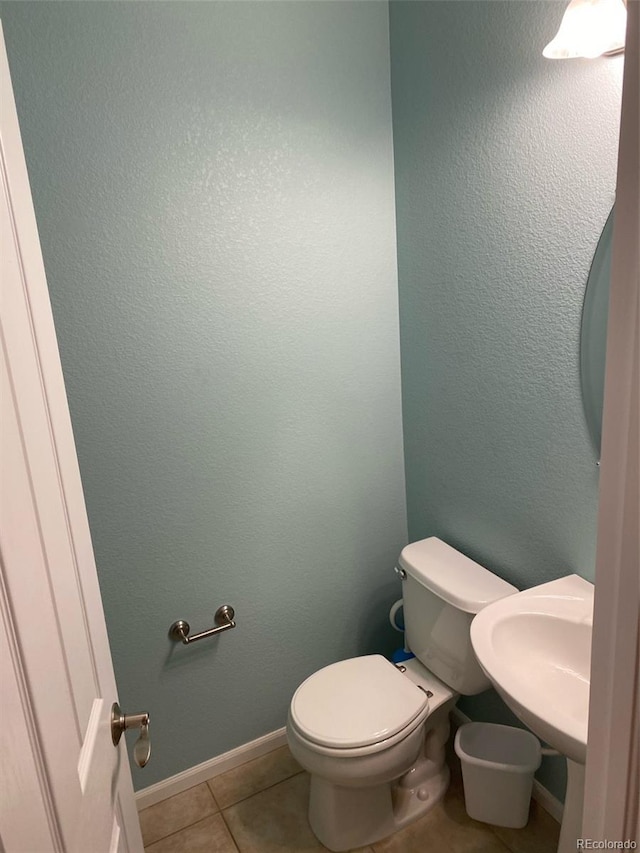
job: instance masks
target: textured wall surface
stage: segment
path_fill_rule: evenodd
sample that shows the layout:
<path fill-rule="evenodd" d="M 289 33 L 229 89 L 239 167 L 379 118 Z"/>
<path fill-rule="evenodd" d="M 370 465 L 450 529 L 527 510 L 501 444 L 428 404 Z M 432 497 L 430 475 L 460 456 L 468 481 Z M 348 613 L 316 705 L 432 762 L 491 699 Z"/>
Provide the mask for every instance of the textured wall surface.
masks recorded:
<path fill-rule="evenodd" d="M 3 22 L 67 385 L 122 707 L 151 712 L 154 758 L 144 771 L 135 770 L 136 787 L 152 783 L 284 725 L 290 695 L 303 678 L 326 663 L 361 652 L 394 648 L 385 612 L 400 590 L 390 569 L 406 538 L 401 419 L 387 6 L 383 3 L 59 3 L 6 3 Z M 190 648 L 172 645 L 166 634 L 173 620 L 185 617 L 196 631 L 211 625 L 214 609 L 226 601 L 236 607 L 238 629 Z"/>
<path fill-rule="evenodd" d="M 598 238 L 612 204 L 615 181 L 622 58 L 558 63 L 541 58 L 541 47 L 557 25 L 557 2 L 391 2 L 392 79 L 401 315 L 403 402 L 410 538 L 434 533 L 454 542 L 522 587 L 572 571 L 593 577 L 597 469 L 582 410 L 579 379 L 579 333 L 585 285 Z"/>
<path fill-rule="evenodd" d="M 564 6 L 555 2 L 393 2 L 390 14 L 404 425 L 409 533 L 411 541 L 434 533 L 523 589 L 573 571 L 593 579 L 598 472 L 582 409 L 579 376 L 579 340 L 582 303 L 593 252 L 614 198 L 622 58 L 561 62 L 545 61 L 540 51 L 556 32 Z M 473 716 L 495 719 L 500 710 L 488 693 L 483 700 L 463 701 L 462 707 Z M 546 783 L 561 796 L 562 780 L 545 776 Z"/>
<path fill-rule="evenodd" d="M 3 20 L 83 476 L 122 704 L 153 714 L 154 760 L 135 780 L 138 788 L 282 725 L 290 693 L 304 676 L 329 660 L 391 644 L 384 613 L 397 590 L 388 570 L 404 540 L 387 13 L 385 2 L 74 4 L 5 3 Z M 523 588 L 570 571 L 593 576 L 597 471 L 580 404 L 578 349 L 581 306 L 590 260 L 613 198 L 621 59 L 549 63 L 539 53 L 556 28 L 563 4 L 552 2 L 392 2 L 390 12 L 409 538 L 437 534 Z M 224 600 L 237 607 L 237 630 L 189 649 L 172 647 L 165 631 L 180 616 L 203 628 Z M 499 718 L 503 712 L 491 694 L 463 708 L 478 718 Z M 552 766 L 544 780 L 560 794 L 561 780 Z"/>

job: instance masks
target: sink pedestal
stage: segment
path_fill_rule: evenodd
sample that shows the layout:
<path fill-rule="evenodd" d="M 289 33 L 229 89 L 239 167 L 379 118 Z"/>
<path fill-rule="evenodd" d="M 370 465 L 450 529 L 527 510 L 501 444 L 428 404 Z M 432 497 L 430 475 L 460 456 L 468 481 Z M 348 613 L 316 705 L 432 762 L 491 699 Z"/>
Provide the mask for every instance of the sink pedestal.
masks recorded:
<path fill-rule="evenodd" d="M 567 758 L 567 787 L 560 836 L 557 853 L 573 853 L 577 848 L 576 839 L 582 836 L 582 828 L 583 806 L 585 775 L 585 766 Z"/>

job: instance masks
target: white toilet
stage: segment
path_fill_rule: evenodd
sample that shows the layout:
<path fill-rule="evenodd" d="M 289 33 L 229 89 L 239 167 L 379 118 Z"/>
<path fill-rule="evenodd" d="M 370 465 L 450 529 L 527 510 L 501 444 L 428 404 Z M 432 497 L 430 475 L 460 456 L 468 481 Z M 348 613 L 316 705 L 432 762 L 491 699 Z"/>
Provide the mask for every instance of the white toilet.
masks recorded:
<path fill-rule="evenodd" d="M 443 754 L 449 734 L 448 714 L 460 694 L 473 695 L 491 687 L 478 665 L 470 643 L 469 630 L 472 617 L 486 605 L 519 590 L 434 537 L 405 546 L 400 556 L 398 570 L 403 582 L 403 602 L 406 642 L 416 657 L 395 666 L 379 655 L 357 657 L 329 665 L 307 678 L 292 697 L 287 724 L 287 737 L 292 754 L 311 775 L 309 821 L 317 838 L 332 851 L 344 851 L 376 842 L 428 812 L 443 796 L 450 780 Z"/>

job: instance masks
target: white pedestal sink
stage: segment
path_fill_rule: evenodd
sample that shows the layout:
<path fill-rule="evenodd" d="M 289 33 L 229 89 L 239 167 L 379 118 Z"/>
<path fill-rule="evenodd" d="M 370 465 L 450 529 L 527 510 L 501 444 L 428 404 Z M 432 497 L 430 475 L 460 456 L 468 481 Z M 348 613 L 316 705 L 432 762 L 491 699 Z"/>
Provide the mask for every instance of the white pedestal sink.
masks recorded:
<path fill-rule="evenodd" d="M 568 781 L 558 853 L 576 850 L 576 839 L 581 836 L 582 810 L 588 720 L 591 644 L 594 586 L 577 575 L 570 575 L 499 600 L 483 609 L 474 619 L 471 626 L 471 641 L 481 667 L 509 708 L 540 738 L 567 757 Z"/>

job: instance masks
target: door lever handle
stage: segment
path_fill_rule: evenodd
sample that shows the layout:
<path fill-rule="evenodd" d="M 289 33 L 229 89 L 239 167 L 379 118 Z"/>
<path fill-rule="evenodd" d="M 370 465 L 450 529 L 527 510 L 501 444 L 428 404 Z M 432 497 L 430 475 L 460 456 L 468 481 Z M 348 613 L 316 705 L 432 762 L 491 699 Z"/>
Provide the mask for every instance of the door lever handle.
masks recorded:
<path fill-rule="evenodd" d="M 140 728 L 140 735 L 134 746 L 133 754 L 136 764 L 140 767 L 144 767 L 149 761 L 151 750 L 149 735 L 149 726 L 150 718 L 148 712 L 134 715 L 123 715 L 117 702 L 112 705 L 111 722 L 111 735 L 114 746 L 118 745 L 124 730 L 135 728 Z"/>

